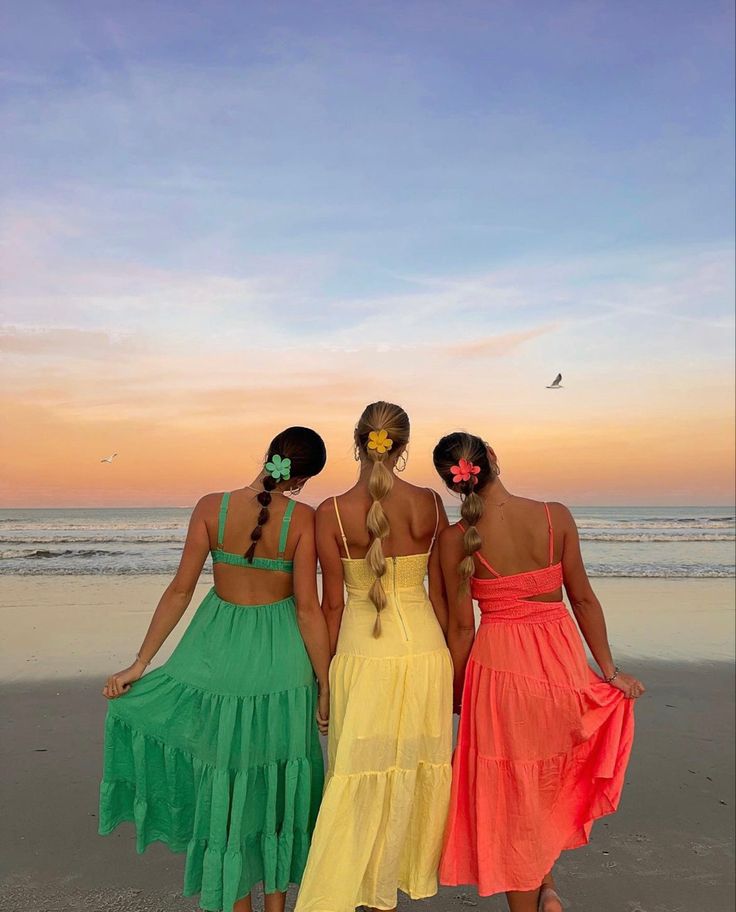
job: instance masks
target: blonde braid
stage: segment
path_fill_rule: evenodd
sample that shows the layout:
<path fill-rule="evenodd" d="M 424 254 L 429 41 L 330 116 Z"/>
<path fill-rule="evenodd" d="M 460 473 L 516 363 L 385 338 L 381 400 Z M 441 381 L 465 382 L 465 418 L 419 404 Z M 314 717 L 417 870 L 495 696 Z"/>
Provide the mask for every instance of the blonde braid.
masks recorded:
<path fill-rule="evenodd" d="M 355 440 L 365 458 L 372 462 L 371 474 L 367 485 L 372 502 L 366 518 L 366 526 L 372 541 L 366 555 L 368 566 L 375 575 L 375 579 L 369 591 L 369 596 L 375 607 L 377 614 L 373 632 L 374 638 L 381 635 L 381 612 L 389 603 L 382 581 L 387 565 L 382 543 L 390 533 L 389 523 L 381 502 L 391 492 L 394 482 L 393 472 L 385 464 L 390 457 L 389 453 L 401 453 L 409 442 L 410 423 L 406 412 L 399 406 L 381 400 L 366 406 L 355 429 Z M 384 449 L 377 448 L 375 438 L 380 432 L 384 432 L 383 437 L 388 437 L 388 447 Z"/>
<path fill-rule="evenodd" d="M 473 489 L 464 497 L 461 508 L 461 515 L 466 524 L 466 528 L 463 539 L 463 543 L 465 551 L 465 556 L 459 565 L 458 572 L 461 579 L 460 592 L 464 595 L 470 591 L 470 580 L 474 573 L 475 568 L 474 555 L 481 549 L 482 541 L 476 526 L 483 514 L 484 507 L 482 498 Z"/>
<path fill-rule="evenodd" d="M 376 577 L 368 594 L 376 608 L 377 614 L 373 632 L 374 637 L 379 637 L 381 633 L 381 611 L 386 607 L 387 599 L 381 578 L 386 572 L 386 559 L 384 555 L 382 542 L 389 535 L 390 529 L 388 520 L 380 501 L 391 491 L 394 481 L 393 475 L 387 468 L 379 456 L 375 456 L 368 485 L 373 502 L 367 514 L 366 524 L 372 540 L 365 559 Z"/>

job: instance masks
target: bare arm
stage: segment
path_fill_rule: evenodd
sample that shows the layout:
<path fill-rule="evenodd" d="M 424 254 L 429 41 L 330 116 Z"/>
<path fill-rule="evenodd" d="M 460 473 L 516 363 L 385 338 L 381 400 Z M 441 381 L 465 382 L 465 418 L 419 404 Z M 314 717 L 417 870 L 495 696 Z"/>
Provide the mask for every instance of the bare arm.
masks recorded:
<path fill-rule="evenodd" d="M 138 680 L 182 617 L 190 603 L 209 550 L 209 537 L 205 517 L 208 512 L 213 509 L 212 500 L 218 495 L 207 495 L 198 502 L 191 516 L 187 535 L 179 566 L 175 575 L 159 601 L 136 659 L 128 668 L 110 677 L 102 691 L 105 696 L 111 698 L 119 696 L 127 691 L 132 683 Z"/>
<path fill-rule="evenodd" d="M 330 655 L 334 656 L 338 639 L 343 611 L 345 606 L 343 569 L 339 545 L 335 537 L 334 514 L 331 501 L 327 501 L 318 508 L 316 518 L 316 539 L 323 584 L 322 607 L 329 634 Z"/>
<path fill-rule="evenodd" d="M 294 590 L 296 605 L 297 622 L 318 683 L 318 695 L 317 722 L 321 733 L 326 735 L 329 716 L 329 667 L 331 655 L 327 625 L 320 604 L 316 581 L 317 561 L 314 514 L 310 511 L 309 520 L 301 534 L 294 555 Z"/>
<path fill-rule="evenodd" d="M 562 533 L 563 539 L 562 565 L 564 584 L 574 614 L 582 634 L 604 678 L 608 679 L 614 674 L 616 666 L 611 653 L 603 610 L 589 580 L 582 557 L 577 526 L 569 510 L 561 504 L 555 504 L 556 528 Z M 611 683 L 628 696 L 637 696 L 645 691 L 643 685 L 631 676 L 620 672 Z"/>
<path fill-rule="evenodd" d="M 467 662 L 475 637 L 475 622 L 471 595 L 462 593 L 460 588 L 459 565 L 465 555 L 463 545 L 463 537 L 456 529 L 447 527 L 439 537 L 439 555 L 447 598 L 448 610 L 447 641 L 453 664 L 454 674 L 453 694 L 455 711 L 459 711 Z"/>
<path fill-rule="evenodd" d="M 448 604 L 441 564 L 439 549 L 437 540 L 430 556 L 428 571 L 428 583 L 429 597 L 438 621 L 446 638 L 447 637 L 448 627 Z M 449 525 L 444 507 L 438 498 L 439 510 L 438 541 L 440 535 Z"/>
<path fill-rule="evenodd" d="M 316 582 L 317 556 L 315 540 L 314 515 L 310 514 L 308 522 L 300 535 L 294 555 L 294 592 L 298 625 L 317 679 L 320 692 L 328 690 L 328 674 L 331 655 L 327 625 L 320 604 Z"/>

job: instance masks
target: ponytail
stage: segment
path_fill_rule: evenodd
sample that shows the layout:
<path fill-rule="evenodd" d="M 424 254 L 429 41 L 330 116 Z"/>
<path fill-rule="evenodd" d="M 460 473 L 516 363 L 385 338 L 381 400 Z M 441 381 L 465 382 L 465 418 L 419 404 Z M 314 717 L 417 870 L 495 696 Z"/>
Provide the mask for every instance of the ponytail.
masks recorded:
<path fill-rule="evenodd" d="M 390 532 L 389 523 L 381 502 L 391 492 L 394 482 L 394 474 L 385 464 L 388 452 L 400 453 L 404 451 L 409 441 L 410 423 L 407 414 L 400 406 L 379 400 L 367 406 L 358 420 L 355 431 L 356 452 L 360 451 L 364 459 L 372 463 L 368 484 L 368 489 L 372 499 L 372 503 L 366 518 L 366 526 L 372 540 L 365 558 L 375 577 L 368 594 L 375 607 L 377 613 L 372 635 L 377 638 L 381 636 L 381 613 L 388 601 L 382 581 L 387 566 L 382 544 Z"/>
<path fill-rule="evenodd" d="M 270 517 L 270 512 L 268 508 L 272 500 L 272 496 L 270 492 L 275 488 L 278 482 L 271 475 L 266 475 L 262 480 L 264 490 L 258 493 L 257 499 L 261 506 L 256 525 L 250 534 L 251 543 L 244 555 L 245 560 L 252 563 L 255 553 L 256 547 L 262 536 L 263 527 Z"/>
<path fill-rule="evenodd" d="M 474 573 L 475 568 L 474 555 L 481 549 L 482 541 L 476 526 L 483 514 L 483 500 L 473 488 L 463 498 L 461 509 L 461 515 L 466 525 L 463 541 L 465 556 L 458 566 L 458 573 L 461 579 L 460 588 L 461 594 L 466 595 L 470 590 L 470 580 Z"/>
<path fill-rule="evenodd" d="M 373 501 L 367 515 L 366 524 L 372 540 L 366 556 L 367 563 L 376 577 L 369 591 L 369 596 L 376 608 L 377 613 L 372 636 L 378 638 L 381 633 L 381 611 L 386 607 L 387 598 L 381 579 L 386 570 L 386 562 L 382 542 L 389 535 L 390 529 L 388 519 L 380 502 L 391 490 L 394 482 L 393 475 L 381 460 L 379 456 L 375 456 L 368 484 L 368 489 Z"/>

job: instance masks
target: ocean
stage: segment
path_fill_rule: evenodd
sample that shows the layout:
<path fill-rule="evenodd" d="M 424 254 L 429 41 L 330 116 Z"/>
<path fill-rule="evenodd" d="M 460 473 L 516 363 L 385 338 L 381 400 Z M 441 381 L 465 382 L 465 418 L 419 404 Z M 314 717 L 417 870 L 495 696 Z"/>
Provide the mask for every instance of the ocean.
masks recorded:
<path fill-rule="evenodd" d="M 190 513 L 186 508 L 113 508 L 105 509 L 0 509 L 0 574 L 44 575 L 145 574 L 171 573 L 176 569 Z M 734 507 L 578 507 L 572 509 L 580 530 L 583 553 L 591 577 L 713 578 L 734 576 L 736 533 Z M 448 508 L 451 521 L 457 518 L 457 506 Z M 204 573 L 211 573 L 209 560 Z"/>

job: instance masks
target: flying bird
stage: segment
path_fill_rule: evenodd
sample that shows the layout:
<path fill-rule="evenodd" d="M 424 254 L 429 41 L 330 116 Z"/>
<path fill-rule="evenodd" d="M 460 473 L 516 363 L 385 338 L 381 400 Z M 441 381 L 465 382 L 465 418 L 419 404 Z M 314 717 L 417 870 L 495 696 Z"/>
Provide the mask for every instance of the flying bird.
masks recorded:
<path fill-rule="evenodd" d="M 101 463 L 109 463 L 111 464 L 118 454 L 114 453 L 110 455 L 105 457 L 100 460 Z"/>
<path fill-rule="evenodd" d="M 546 387 L 548 389 L 559 389 L 563 388 L 561 384 L 562 380 L 562 375 L 560 372 L 555 378 L 551 384 Z"/>

